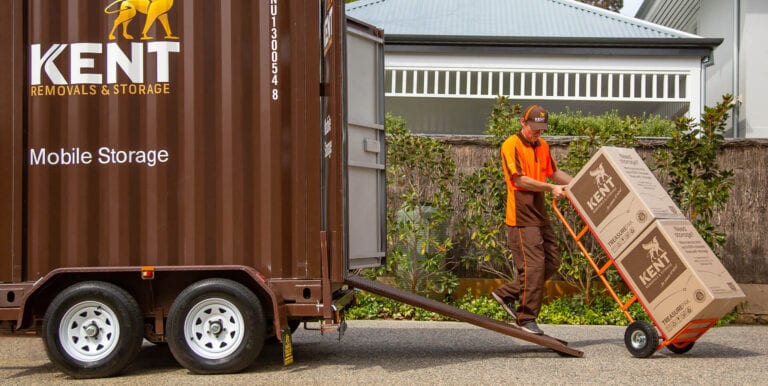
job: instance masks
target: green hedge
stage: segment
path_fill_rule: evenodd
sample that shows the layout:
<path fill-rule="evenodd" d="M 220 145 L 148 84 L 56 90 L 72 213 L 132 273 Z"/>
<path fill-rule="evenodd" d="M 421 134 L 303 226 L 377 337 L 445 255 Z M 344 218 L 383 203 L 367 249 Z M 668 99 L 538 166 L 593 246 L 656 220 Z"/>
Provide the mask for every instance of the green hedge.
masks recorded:
<path fill-rule="evenodd" d="M 551 324 L 610 325 L 627 325 L 628 321 L 614 300 L 606 296 L 596 296 L 588 306 L 579 295 L 560 297 L 543 306 L 538 319 L 538 323 Z M 347 319 L 371 320 L 384 319 L 430 321 L 439 321 L 452 320 L 451 318 L 428 311 L 390 299 L 365 292 L 359 292 L 357 296 L 357 305 L 347 311 Z M 471 292 L 459 299 L 448 299 L 444 301 L 460 309 L 501 321 L 510 322 L 510 317 L 497 302 L 490 297 L 485 295 L 474 296 Z M 633 304 L 630 308 L 630 314 L 636 319 L 648 320 L 639 304 Z M 627 295 L 621 300 L 625 301 L 631 296 Z"/>
<path fill-rule="evenodd" d="M 670 137 L 675 130 L 675 122 L 657 115 L 644 115 L 640 117 L 619 116 L 616 110 L 601 115 L 585 116 L 580 111 L 574 112 L 567 109 L 565 113 L 550 113 L 548 136 L 582 136 L 585 131 L 608 132 L 622 132 L 630 128 L 639 137 Z"/>
<path fill-rule="evenodd" d="M 580 294 L 558 298 L 547 304 L 543 305 L 537 322 L 544 324 L 597 325 L 613 325 L 624 326 L 629 324 L 627 319 L 615 301 L 606 294 L 594 295 L 588 305 Z M 385 319 L 427 321 L 449 321 L 454 319 L 380 296 L 361 291 L 357 295 L 357 304 L 346 312 L 347 318 L 351 320 L 380 320 Z M 474 296 L 471 291 L 459 299 L 446 299 L 446 303 L 467 311 L 501 321 L 510 322 L 510 317 L 497 302 L 488 296 L 482 295 Z M 636 302 L 628 310 L 631 316 L 636 320 L 650 321 L 640 304 Z M 736 319 L 737 313 L 733 312 L 726 315 L 718 322 L 718 326 L 729 324 Z M 627 294 L 620 297 L 623 302 L 627 301 L 632 295 Z"/>

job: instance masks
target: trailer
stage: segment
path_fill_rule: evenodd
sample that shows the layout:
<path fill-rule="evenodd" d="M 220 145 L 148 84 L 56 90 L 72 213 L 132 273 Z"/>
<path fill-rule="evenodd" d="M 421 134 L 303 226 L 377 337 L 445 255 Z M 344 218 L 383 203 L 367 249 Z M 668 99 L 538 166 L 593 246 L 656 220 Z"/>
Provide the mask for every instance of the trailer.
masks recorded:
<path fill-rule="evenodd" d="M 353 276 L 354 270 L 383 265 L 386 256 L 383 31 L 346 17 L 341 0 L 176 0 L 59 1 L 9 0 L 0 18 L 0 43 L 5 48 L 0 76 L 0 242 L 0 333 L 41 335 L 50 360 L 65 373 L 76 378 L 106 377 L 119 373 L 137 357 L 143 340 L 167 344 L 177 361 L 192 372 L 205 374 L 237 372 L 252 364 L 266 341 L 282 342 L 285 364 L 293 362 L 291 334 L 303 322 L 319 322 L 321 333 L 345 331 L 344 310 L 353 303 L 356 289 L 365 289 L 444 313 L 575 357 L 583 354 L 556 339 L 528 334 L 516 328 Z"/>

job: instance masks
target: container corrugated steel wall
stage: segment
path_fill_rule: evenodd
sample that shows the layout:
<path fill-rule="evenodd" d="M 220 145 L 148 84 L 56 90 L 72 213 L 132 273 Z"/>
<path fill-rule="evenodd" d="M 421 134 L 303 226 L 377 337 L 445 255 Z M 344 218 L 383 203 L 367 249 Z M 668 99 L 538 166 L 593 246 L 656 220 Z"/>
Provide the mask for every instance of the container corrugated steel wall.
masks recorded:
<path fill-rule="evenodd" d="M 0 133 L 0 282 L 21 282 L 22 261 L 21 246 L 21 218 L 22 170 L 22 140 L 23 66 L 22 25 L 16 22 L 21 17 L 23 8 L 20 0 L 4 3 L 6 6 L 0 14 L 0 47 L 5 47 L 5 53 L 0 56 Z"/>
<path fill-rule="evenodd" d="M 134 40 L 125 39 L 118 24 L 113 41 L 108 36 L 119 14 L 104 13 L 111 1 L 73 0 L 23 0 L 24 16 L 13 20 L 26 26 L 26 87 L 26 194 L 24 223 L 26 227 L 24 280 L 33 280 L 58 267 L 95 266 L 241 264 L 255 267 L 268 277 L 293 278 L 320 278 L 320 169 L 322 138 L 319 95 L 323 4 L 317 0 L 235 0 L 221 1 L 199 0 L 153 1 L 153 6 L 172 5 L 148 30 L 153 40 L 140 40 L 147 15 L 140 11 L 126 27 Z M 111 157 L 111 151 L 167 151 L 167 162 L 122 163 L 125 152 Z M 166 20 L 173 38 L 168 38 L 162 24 Z M 84 151 L 93 155 L 85 165 Z"/>

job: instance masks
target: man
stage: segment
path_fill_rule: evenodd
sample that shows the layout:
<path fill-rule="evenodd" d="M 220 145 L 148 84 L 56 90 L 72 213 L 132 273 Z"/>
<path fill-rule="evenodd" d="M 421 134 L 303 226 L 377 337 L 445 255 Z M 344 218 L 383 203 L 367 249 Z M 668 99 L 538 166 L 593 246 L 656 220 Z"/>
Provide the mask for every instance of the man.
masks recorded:
<path fill-rule="evenodd" d="M 544 333 L 536 323 L 543 299 L 545 281 L 558 271 L 560 264 L 557 242 L 545 208 L 545 192 L 551 192 L 554 199 L 559 199 L 564 193 L 565 186 L 572 179 L 568 174 L 558 169 L 550 153 L 549 144 L 540 136 L 548 127 L 548 112 L 540 105 L 532 105 L 522 111 L 520 131 L 506 139 L 501 148 L 501 156 L 507 189 L 506 214 L 507 238 L 517 272 L 517 276 L 513 282 L 503 285 L 492 292 L 492 296 L 498 301 L 524 331 L 540 335 Z M 547 179 L 552 180 L 555 184 L 548 183 Z"/>

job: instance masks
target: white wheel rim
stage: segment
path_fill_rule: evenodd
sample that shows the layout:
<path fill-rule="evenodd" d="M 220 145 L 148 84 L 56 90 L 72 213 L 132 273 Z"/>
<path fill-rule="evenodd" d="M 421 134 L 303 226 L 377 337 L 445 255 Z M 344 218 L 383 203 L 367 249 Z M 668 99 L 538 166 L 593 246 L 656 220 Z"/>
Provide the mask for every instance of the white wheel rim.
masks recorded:
<path fill-rule="evenodd" d="M 226 357 L 236 350 L 242 342 L 245 328 L 243 316 L 234 304 L 224 299 L 218 298 L 209 298 L 198 303 L 190 310 L 185 319 L 184 326 L 184 336 L 191 350 L 200 357 L 207 359 L 220 359 Z"/>
<path fill-rule="evenodd" d="M 639 330 L 637 331 L 632 332 L 631 337 L 631 342 L 632 346 L 636 349 L 640 349 L 644 348 L 647 344 L 647 337 L 645 333 Z"/>
<path fill-rule="evenodd" d="M 64 315 L 59 325 L 59 340 L 64 351 L 74 359 L 84 362 L 93 362 L 103 359 L 112 353 L 115 349 L 120 336 L 120 323 L 113 310 L 101 302 L 93 301 L 85 301 L 72 306 Z"/>

